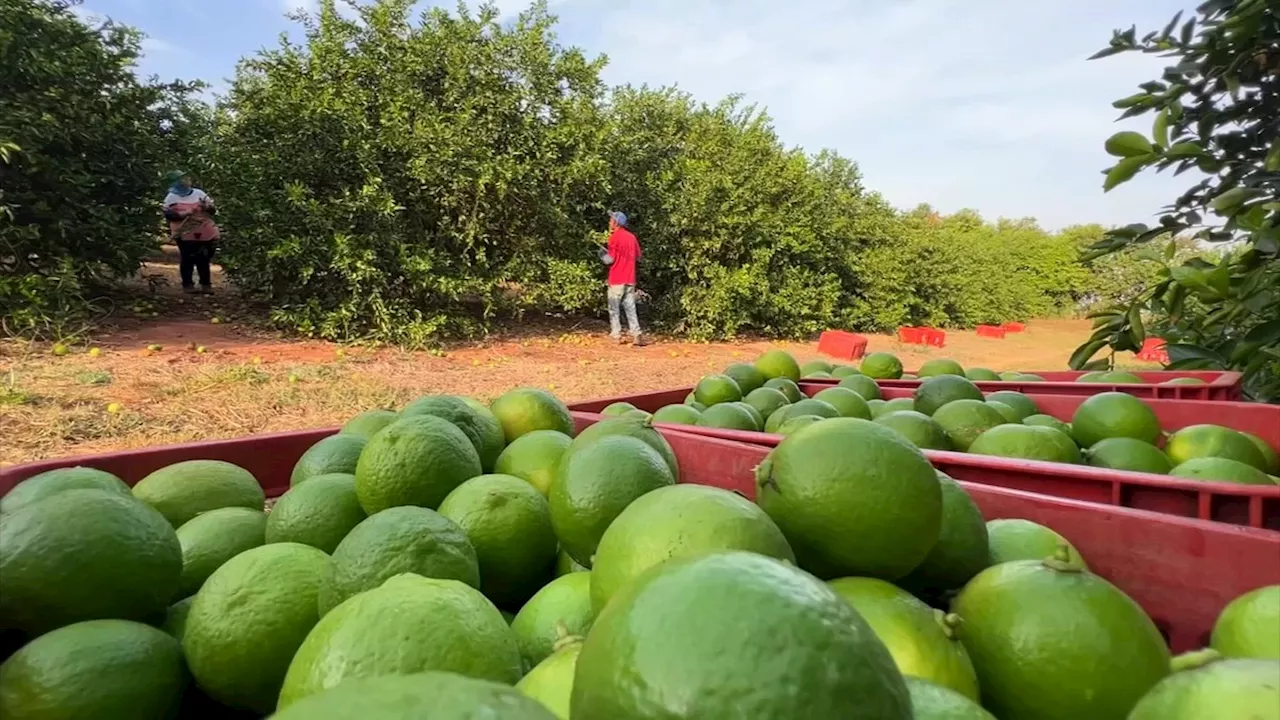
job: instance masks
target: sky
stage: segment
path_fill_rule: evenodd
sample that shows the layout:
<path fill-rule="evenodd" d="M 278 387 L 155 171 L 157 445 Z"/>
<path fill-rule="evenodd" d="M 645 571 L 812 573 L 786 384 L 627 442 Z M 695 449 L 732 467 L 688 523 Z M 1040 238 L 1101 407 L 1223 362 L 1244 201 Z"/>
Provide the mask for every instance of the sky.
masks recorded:
<path fill-rule="evenodd" d="M 1149 117 L 1118 123 L 1111 101 L 1137 92 L 1136 84 L 1158 77 L 1166 61 L 1130 53 L 1087 63 L 1086 58 L 1106 45 L 1114 28 L 1160 29 L 1178 10 L 1192 10 L 1194 0 L 784 0 L 550 0 L 561 44 L 610 58 L 603 79 L 614 84 L 676 85 L 710 103 L 732 93 L 767 109 L 783 142 L 815 152 L 830 147 L 858 162 L 868 186 L 902 209 L 926 202 L 945 213 L 972 207 L 987 217 L 1034 217 L 1051 230 L 1075 223 L 1125 224 L 1150 220 L 1192 180 L 1146 174 L 1104 195 L 1101 174 L 1112 162 L 1102 149 L 1106 138 L 1120 129 L 1150 130 Z M 215 93 L 226 88 L 238 59 L 275 45 L 280 32 L 297 32 L 289 11 L 314 9 L 315 0 L 216 0 L 202 3 L 149 0 L 86 0 L 77 12 L 110 17 L 147 33 L 139 74 L 207 81 Z M 505 18 L 515 17 L 528 0 L 496 0 Z"/>

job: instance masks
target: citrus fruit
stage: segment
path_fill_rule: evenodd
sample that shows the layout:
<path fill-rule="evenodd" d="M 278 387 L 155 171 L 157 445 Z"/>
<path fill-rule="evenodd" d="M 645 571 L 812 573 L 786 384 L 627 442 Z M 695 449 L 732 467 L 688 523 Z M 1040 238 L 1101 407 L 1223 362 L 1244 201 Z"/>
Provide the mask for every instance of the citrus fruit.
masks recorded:
<path fill-rule="evenodd" d="M 58 493 L 75 489 L 96 489 L 124 496 L 132 497 L 130 487 L 113 474 L 88 467 L 79 466 L 67 468 L 60 468 L 40 473 L 20 482 L 0 498 L 0 513 L 14 512 L 25 506 Z"/>
<path fill-rule="evenodd" d="M 972 700 L 950 689 L 921 678 L 906 676 L 904 678 L 909 694 L 912 706 L 914 720 L 997 720 L 993 716 Z"/>
<path fill-rule="evenodd" d="M 160 629 L 175 638 L 178 642 L 182 641 L 187 619 L 195 596 L 189 596 L 172 604 L 165 612 L 164 619 L 160 625 Z"/>
<path fill-rule="evenodd" d="M 567 463 L 569 458 L 582 449 L 588 447 L 601 438 L 619 435 L 638 439 L 653 449 L 664 459 L 674 479 L 679 480 L 679 467 L 670 445 L 662 435 L 647 421 L 628 418 L 615 418 L 595 423 L 582 431 L 566 451 L 561 461 L 562 466 Z"/>
<path fill-rule="evenodd" d="M 401 418 L 384 429 L 369 441 L 356 466 L 356 491 L 362 507 L 370 515 L 388 508 L 405 505 L 417 505 L 430 508 L 436 507 L 450 491 L 466 480 L 483 473 L 481 462 L 474 445 L 465 433 L 450 421 L 428 415 Z"/>
<path fill-rule="evenodd" d="M 731 404 L 741 408 L 751 416 L 756 430 L 762 430 L 764 426 L 765 420 L 764 416 L 753 406 L 743 401 L 739 401 Z"/>
<path fill-rule="evenodd" d="M 526 481 L 544 495 L 548 494 L 560 460 L 572 442 L 572 437 L 558 431 L 550 430 L 535 430 L 519 437 L 505 448 L 495 464 L 495 472 L 518 477 Z"/>
<path fill-rule="evenodd" d="M 91 718 L 98 720 L 174 717 L 189 679 L 178 642 L 161 630 L 129 620 L 102 619 L 75 623 L 35 638 L 0 665 L 0 717 L 39 720 L 59 718 Z"/>
<path fill-rule="evenodd" d="M 1215 457 L 1196 457 L 1175 466 L 1169 472 L 1169 476 L 1204 481 L 1267 486 L 1275 484 L 1268 475 L 1255 467 L 1230 459 Z"/>
<path fill-rule="evenodd" d="M 652 419 L 654 423 L 660 423 L 690 425 L 697 425 L 702 413 L 691 406 L 680 404 L 662 407 L 654 413 Z"/>
<path fill-rule="evenodd" d="M 970 381 L 961 376 L 950 374 L 944 374 L 924 379 L 913 393 L 913 409 L 927 415 L 932 415 L 940 408 L 954 401 L 963 400 L 983 401 L 984 397 L 981 391 Z"/>
<path fill-rule="evenodd" d="M 904 373 L 900 379 L 907 380 L 917 380 L 920 378 L 916 375 L 911 373 Z"/>
<path fill-rule="evenodd" d="M 1190 720 L 1194 718 L 1228 718 L 1244 720 L 1277 720 L 1280 716 L 1280 663 L 1273 660 L 1245 659 L 1225 659 L 1213 650 L 1202 650 L 1180 656 L 1173 660 L 1172 674 L 1159 682 L 1132 709 L 1126 720 Z"/>
<path fill-rule="evenodd" d="M 801 378 L 813 377 L 813 373 L 823 373 L 830 375 L 833 365 L 827 361 L 821 360 L 811 360 L 800 365 Z"/>
<path fill-rule="evenodd" d="M 763 387 L 779 390 L 783 393 L 790 402 L 796 402 L 806 397 L 799 388 L 795 381 L 785 377 L 780 377 L 768 379 Z"/>
<path fill-rule="evenodd" d="M 986 400 L 1000 402 L 1014 409 L 1018 414 L 1018 422 L 1022 422 L 1025 418 L 1039 414 L 1040 410 L 1034 400 L 1022 393 L 1014 391 L 997 391 L 986 395 Z"/>
<path fill-rule="evenodd" d="M 590 571 L 589 566 L 578 563 L 574 558 L 562 549 L 560 549 L 557 556 L 556 569 L 556 576 L 558 577 L 572 573 Z"/>
<path fill-rule="evenodd" d="M 1078 464 L 1082 462 L 1080 451 L 1071 438 L 1059 431 L 1049 427 L 1018 424 L 1002 424 L 985 431 L 974 440 L 968 449 L 969 453 L 1050 462 Z"/>
<path fill-rule="evenodd" d="M 573 572 L 559 577 L 542 587 L 519 611 L 510 625 L 526 667 L 533 667 L 552 654 L 554 647 L 561 635 L 586 636 L 596 615 L 592 608 L 590 587 L 591 577 L 590 572 Z"/>
<path fill-rule="evenodd" d="M 920 451 L 894 430 L 863 419 L 840 418 L 818 423 L 782 441 L 757 469 L 758 503 L 782 529 L 802 567 L 822 577 L 866 575 L 894 580 L 905 575 L 922 561 L 938 539 L 941 523 L 941 493 L 934 469 Z"/>
<path fill-rule="evenodd" d="M 965 620 L 956 629 L 977 670 L 984 706 L 999 718 L 1123 718 L 1134 704 L 1169 672 L 1170 653 L 1154 623 L 1134 601 L 1109 582 L 1069 562 L 1064 553 L 1059 557 L 1003 563 L 987 569 L 971 580 L 954 600 L 952 610 Z M 1046 677 L 1058 678 L 1060 682 L 1045 682 Z"/>
<path fill-rule="evenodd" d="M 789 417 L 778 426 L 775 430 L 775 434 L 785 436 L 789 436 L 813 424 L 826 419 L 820 416 L 814 415 L 801 415 L 794 417 Z"/>
<path fill-rule="evenodd" d="M 709 375 L 700 379 L 694 390 L 695 400 L 710 407 L 722 403 L 738 401 L 742 399 L 742 391 L 733 379 L 724 375 Z"/>
<path fill-rule="evenodd" d="M 734 493 L 714 487 L 686 484 L 660 488 L 637 499 L 622 512 L 606 530 L 597 549 L 590 576 L 592 606 L 597 614 L 624 587 L 649 568 L 674 558 L 722 550 L 741 550 L 754 552 L 794 563 L 795 557 L 781 530 L 759 506 Z"/>
<path fill-rule="evenodd" d="M 623 401 L 611 403 L 602 410 L 600 414 L 611 417 L 619 417 L 627 413 L 638 409 L 633 404 Z"/>
<path fill-rule="evenodd" d="M 768 350 L 756 359 L 755 366 L 767 379 L 786 378 L 798 383 L 801 377 L 799 366 L 793 356 L 783 350 Z"/>
<path fill-rule="evenodd" d="M 490 409 L 502 426 L 506 442 L 510 443 L 520 436 L 536 430 L 553 430 L 572 436 L 574 432 L 574 423 L 568 408 L 554 395 L 544 390 L 533 388 L 517 388 L 507 392 L 492 402 Z"/>
<path fill-rule="evenodd" d="M 902 377 L 903 371 L 903 365 L 897 357 L 889 353 L 881 352 L 873 352 L 864 357 L 859 367 L 860 373 L 875 379 L 897 379 Z"/>
<path fill-rule="evenodd" d="M 792 402 L 780 389 L 761 387 L 748 393 L 743 400 L 757 410 L 766 421 L 775 412 Z"/>
<path fill-rule="evenodd" d="M 1169 473 L 1173 466 L 1167 456 L 1158 448 L 1146 442 L 1126 437 L 1117 437 L 1105 439 L 1093 445 L 1085 454 L 1086 461 L 1090 466 L 1117 470 L 1163 474 Z"/>
<path fill-rule="evenodd" d="M 852 417 L 870 420 L 872 416 L 866 400 L 859 394 L 850 388 L 837 386 L 824 389 L 813 396 L 817 400 L 826 402 L 836 408 L 841 417 Z"/>
<path fill-rule="evenodd" d="M 1246 432 L 1241 433 L 1252 442 L 1264 458 L 1264 466 L 1262 469 L 1266 472 L 1273 475 L 1280 474 L 1280 454 L 1265 441 L 1260 437 L 1254 434 Z"/>
<path fill-rule="evenodd" d="M 914 591 L 944 591 L 958 589 L 990 564 L 989 542 L 986 523 L 980 510 L 964 489 L 953 479 L 938 471 L 938 480 L 942 493 L 942 523 L 938 541 L 921 563 L 898 582 L 902 587 Z"/>
<path fill-rule="evenodd" d="M 331 689 L 303 699 L 271 716 L 270 720 L 349 720 L 354 717 L 369 720 L 390 720 L 402 718 L 426 718 L 440 720 L 556 720 L 556 716 L 533 699 L 526 697 L 508 685 L 470 678 L 448 672 L 428 672 L 415 674 L 352 678 Z"/>
<path fill-rule="evenodd" d="M 958 376 L 963 378 L 965 374 L 963 367 L 958 363 L 953 360 L 947 359 L 939 359 L 935 358 L 927 361 L 921 365 L 916 374 L 921 378 L 925 378 L 944 375 L 949 375 Z"/>
<path fill-rule="evenodd" d="M 709 407 L 700 415 L 697 425 L 705 427 L 751 431 L 759 431 L 760 429 L 751 413 L 736 403 L 724 403 Z"/>
<path fill-rule="evenodd" d="M 142 620 L 165 609 L 175 596 L 182 571 L 182 550 L 173 528 L 156 510 L 116 492 L 86 489 L 68 490 L 5 514 L 0 524 L 0 574 L 4 585 L 0 595 L 0 627 L 20 629 L 32 635 L 83 620 L 113 618 Z"/>
<path fill-rule="evenodd" d="M 815 371 L 805 377 L 813 379 L 831 379 L 833 376 L 829 372 L 821 371 Z"/>
<path fill-rule="evenodd" d="M 986 400 L 985 404 L 996 410 L 1004 419 L 1005 423 L 1021 423 L 1021 418 L 1015 410 L 1010 406 L 998 401 Z"/>
<path fill-rule="evenodd" d="M 767 379 L 754 365 L 743 363 L 735 363 L 725 368 L 723 374 L 734 380 L 744 396 L 763 386 Z"/>
<path fill-rule="evenodd" d="M 303 453 L 295 465 L 290 478 L 290 486 L 296 486 L 315 476 L 330 474 L 354 474 L 358 459 L 367 442 L 366 437 L 355 434 L 340 433 L 320 440 Z"/>
<path fill-rule="evenodd" d="M 1087 568 L 1087 564 L 1073 545 L 1064 537 L 1048 527 L 1023 519 L 1009 518 L 987 521 L 987 530 L 991 565 L 1020 560 L 1039 560 L 1054 556 L 1063 546 L 1067 549 L 1069 562 Z"/>
<path fill-rule="evenodd" d="M 922 449 L 951 450 L 952 446 L 947 433 L 933 418 L 915 411 L 899 411 L 881 415 L 875 419 L 876 423 L 889 428 L 899 433 L 914 445 Z"/>
<path fill-rule="evenodd" d="M 852 375 L 841 380 L 837 387 L 847 388 L 853 391 L 859 395 L 865 400 L 881 399 L 882 393 L 876 381 L 870 377 L 865 375 Z"/>
<path fill-rule="evenodd" d="M 348 679 L 384 675 L 405 675 L 427 671 L 445 671 L 511 685 L 521 676 L 521 661 L 514 635 L 499 611 L 474 588 L 455 580 L 427 578 L 409 572 L 390 578 L 379 587 L 355 595 L 322 617 L 302 642 L 289 665 L 279 697 L 280 710 L 301 699 L 331 688 Z"/>
<path fill-rule="evenodd" d="M 381 409 L 373 409 L 361 413 L 353 417 L 344 424 L 340 430 L 341 434 L 349 434 L 363 437 L 366 441 L 383 428 L 399 419 L 399 413 L 391 410 Z"/>
<path fill-rule="evenodd" d="M 986 368 L 974 367 L 976 368 L 967 368 L 963 375 L 968 379 L 975 382 L 982 381 L 999 381 L 1002 379 L 998 373 Z"/>
<path fill-rule="evenodd" d="M 1022 423 L 1028 425 L 1050 427 L 1058 430 L 1074 440 L 1074 435 L 1071 426 L 1067 423 L 1047 414 L 1036 414 L 1023 419 Z"/>
<path fill-rule="evenodd" d="M 1004 417 L 995 409 L 981 400 L 962 399 L 950 402 L 938 409 L 932 414 L 932 418 L 947 434 L 954 449 L 967 452 L 978 437 L 993 428 L 1007 424 Z"/>
<path fill-rule="evenodd" d="M 1003 371 L 998 373 L 1001 381 L 1011 382 L 1016 381 L 1024 374 L 1017 371 Z M 1077 382 L 1082 382 L 1078 377 Z"/>
<path fill-rule="evenodd" d="M 480 587 L 480 575 L 476 551 L 461 527 L 453 521 L 430 509 L 406 506 L 386 510 L 372 515 L 360 523 L 338 544 L 323 574 L 318 595 L 318 608 L 322 616 L 351 596 L 380 586 L 389 578 L 404 573 L 414 573 L 426 577 L 458 580 L 473 587 Z"/>
<path fill-rule="evenodd" d="M 1210 643 L 1211 647 L 1226 656 L 1240 658 L 1258 658 L 1280 660 L 1280 585 L 1272 585 L 1256 589 L 1237 597 L 1226 606 L 1215 622 Z"/>
<path fill-rule="evenodd" d="M 1037 374 L 1021 373 L 1016 373 L 1012 378 L 1013 381 L 1022 382 L 1045 382 L 1045 378 Z"/>
<path fill-rule="evenodd" d="M 854 608 L 885 646 L 902 674 L 931 680 L 976 701 L 979 694 L 977 677 L 965 649 L 955 637 L 954 628 L 960 621 L 928 606 L 905 591 L 885 581 L 872 578 L 840 578 L 827 583 L 837 594 Z"/>
<path fill-rule="evenodd" d="M 854 375 L 862 374 L 858 368 L 847 365 L 836 365 L 831 372 L 832 377 L 840 379 Z"/>
<path fill-rule="evenodd" d="M 223 507 L 243 507 L 262 510 L 265 500 L 264 491 L 252 474 L 240 467 L 227 462 L 212 460 L 192 460 L 173 464 L 150 473 L 133 487 L 134 497 L 155 508 L 176 528 L 201 513 Z"/>
<path fill-rule="evenodd" d="M 1250 438 L 1235 430 L 1217 425 L 1201 424 L 1182 428 L 1169 435 L 1164 450 L 1175 466 L 1195 458 L 1223 458 L 1244 463 L 1264 472 L 1267 470 L 1267 460 Z"/>
<path fill-rule="evenodd" d="M 1132 373 L 1120 371 L 1114 371 L 1110 372 L 1105 372 L 1094 378 L 1091 382 L 1107 384 L 1141 384 L 1145 381 L 1140 377 Z"/>
<path fill-rule="evenodd" d="M 176 532 L 182 549 L 183 567 L 180 583 L 174 598 L 179 599 L 194 595 L 215 570 L 229 560 L 244 551 L 264 544 L 264 540 L 267 517 L 262 511 L 236 507 L 216 509 L 202 514 L 182 525 Z"/>
<path fill-rule="evenodd" d="M 527 482 L 510 475 L 484 475 L 466 481 L 448 495 L 440 506 L 439 513 L 461 527 L 474 548 L 480 570 L 480 590 L 495 604 L 502 607 L 517 607 L 531 596 L 551 573 L 557 554 L 557 541 L 551 522 L 550 509 L 546 498 Z"/>
<path fill-rule="evenodd" d="M 315 476 L 301 485 L 292 488 L 277 500 L 266 519 L 265 543 L 292 542 L 311 546 L 331 554 L 351 530 L 367 517 L 358 500 L 354 476 L 345 473 Z"/>
<path fill-rule="evenodd" d="M 610 435 L 595 439 L 566 457 L 560 467 L 549 496 L 552 523 L 562 548 L 581 564 L 589 565 L 606 528 L 634 500 L 658 488 L 673 485 L 676 481 L 663 458 L 656 450 L 637 438 L 623 435 Z"/>
<path fill-rule="evenodd" d="M 561 720 L 570 720 L 570 704 L 577 659 L 580 653 L 582 644 L 581 638 L 570 637 L 551 655 L 538 664 L 515 685 L 516 689 L 527 696 L 539 702 Z"/>
<path fill-rule="evenodd" d="M 491 472 L 506 443 L 503 427 L 496 417 L 485 408 L 473 406 L 460 397 L 449 395 L 429 395 L 418 398 L 404 407 L 401 412 L 401 418 L 428 416 L 437 417 L 454 424 L 467 436 L 475 448 L 484 471 Z"/>
<path fill-rule="evenodd" d="M 1081 447 L 1087 448 L 1104 439 L 1115 437 L 1128 437 L 1154 444 L 1161 437 L 1161 428 L 1154 412 L 1140 399 L 1126 393 L 1106 392 L 1089 397 L 1077 407 L 1071 423 L 1073 436 Z"/>
<path fill-rule="evenodd" d="M 1101 382 L 1097 379 L 1107 374 L 1102 371 L 1085 372 L 1076 378 L 1074 382 L 1083 383 L 1094 383 Z"/>
<path fill-rule="evenodd" d="M 873 419 L 881 415 L 901 411 L 915 411 L 915 404 L 913 398 L 909 397 L 902 397 L 879 401 L 881 405 L 872 407 L 872 411 Z M 869 406 L 876 401 L 869 401 Z"/>
<path fill-rule="evenodd" d="M 229 560 L 213 573 L 195 597 L 186 622 L 182 645 L 189 667 L 199 686 L 215 700 L 229 706 L 265 714 L 274 709 L 290 660 L 318 619 L 316 599 L 322 573 L 328 563 L 328 555 L 314 548 L 296 543 L 278 543 L 251 549 Z"/>
<path fill-rule="evenodd" d="M 1207 384 L 1204 380 L 1196 377 L 1180 377 L 1165 381 L 1159 384 L 1168 386 L 1173 385 L 1199 386 Z"/>
<path fill-rule="evenodd" d="M 825 418 L 834 418 L 839 417 L 839 411 L 833 406 L 826 402 L 812 398 L 807 398 L 782 408 L 769 416 L 764 428 L 765 432 L 775 433 L 788 419 L 805 415 L 815 415 Z"/>
<path fill-rule="evenodd" d="M 573 683 L 571 708 L 573 717 L 623 720 L 669 718 L 795 718 L 802 702 L 804 717 L 810 720 L 874 718 L 878 720 L 910 720 L 911 712 L 905 686 L 888 652 L 855 610 L 819 581 L 781 561 L 748 552 L 721 552 L 672 560 L 645 573 L 613 599 L 598 617 L 581 650 Z"/>

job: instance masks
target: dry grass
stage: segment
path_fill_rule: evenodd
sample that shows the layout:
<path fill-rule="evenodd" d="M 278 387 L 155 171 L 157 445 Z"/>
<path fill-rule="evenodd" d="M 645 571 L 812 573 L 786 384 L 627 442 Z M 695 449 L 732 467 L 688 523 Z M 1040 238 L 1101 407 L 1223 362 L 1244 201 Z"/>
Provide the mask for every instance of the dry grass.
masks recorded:
<path fill-rule="evenodd" d="M 12 343 L 0 345 L 0 438 L 0 464 L 125 448 L 335 425 L 365 408 L 398 406 L 419 395 L 440 392 L 470 395 L 486 401 L 517 385 L 543 386 L 572 401 L 692 384 L 703 374 L 754 357 L 770 345 L 786 348 L 802 360 L 817 357 L 814 344 L 748 342 L 712 344 L 661 342 L 646 348 L 612 345 L 599 331 L 550 332 L 452 348 L 442 356 L 271 339 L 232 324 L 212 325 L 200 319 L 152 322 L 98 336 L 92 343 L 101 353 L 91 357 L 86 344 L 64 357 L 54 357 L 47 346 Z M 946 349 L 903 346 L 888 336 L 871 336 L 870 349 L 894 352 L 911 368 L 932 357 L 951 357 L 965 365 L 1030 371 L 1062 368 L 1069 353 L 1089 333 L 1087 322 L 1045 319 L 1002 341 L 979 338 L 972 333 L 949 333 Z M 145 349 L 156 342 L 164 346 L 159 352 Z"/>

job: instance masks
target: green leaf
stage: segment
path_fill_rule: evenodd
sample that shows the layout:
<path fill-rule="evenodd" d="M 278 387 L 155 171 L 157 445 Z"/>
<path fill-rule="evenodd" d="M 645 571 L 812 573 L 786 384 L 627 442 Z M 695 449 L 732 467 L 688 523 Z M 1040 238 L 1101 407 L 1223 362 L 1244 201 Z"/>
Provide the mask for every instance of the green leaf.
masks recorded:
<path fill-rule="evenodd" d="M 1104 192 L 1108 192 L 1112 189 L 1134 177 L 1149 161 L 1149 157 L 1127 157 L 1121 160 L 1107 173 L 1103 186 Z"/>
<path fill-rule="evenodd" d="M 1191 141 L 1177 143 L 1169 147 L 1164 154 L 1168 158 L 1186 157 L 1195 157 L 1204 153 L 1203 147 L 1198 143 Z"/>
<path fill-rule="evenodd" d="M 1193 360 L 1212 363 L 1219 367 L 1225 366 L 1226 362 L 1222 356 L 1212 349 L 1193 344 L 1171 343 L 1165 346 L 1166 351 L 1172 363 L 1179 363 L 1185 361 Z"/>
<path fill-rule="evenodd" d="M 1169 135 L 1168 126 L 1170 114 L 1168 108 L 1162 110 L 1157 114 L 1153 124 L 1153 138 L 1155 143 L 1162 147 L 1168 147 L 1169 143 Z"/>
<path fill-rule="evenodd" d="M 1103 371 L 1111 369 L 1111 362 L 1110 358 L 1099 358 L 1088 362 L 1077 369 L 1088 372 L 1095 371 Z"/>
<path fill-rule="evenodd" d="M 1139 304 L 1134 304 L 1129 310 L 1127 317 L 1128 323 L 1130 327 L 1130 335 L 1133 339 L 1134 345 L 1141 347 L 1146 338 L 1146 334 L 1141 315 L 1142 306 Z"/>
<path fill-rule="evenodd" d="M 1252 328 L 1244 337 L 1244 342 L 1268 345 L 1273 345 L 1280 344 L 1280 319 L 1275 319 Z"/>
<path fill-rule="evenodd" d="M 1090 340 L 1076 349 L 1071 356 L 1068 363 L 1069 367 L 1078 370 L 1083 366 L 1100 350 L 1108 345 L 1108 341 L 1105 339 Z"/>
<path fill-rule="evenodd" d="M 1148 93 L 1142 92 L 1113 102 L 1112 106 L 1117 109 L 1126 109 L 1134 107 L 1149 100 L 1151 97 Z"/>
<path fill-rule="evenodd" d="M 1116 157 L 1127 158 L 1145 157 L 1151 154 L 1154 149 L 1151 142 L 1140 133 L 1133 131 L 1123 131 L 1115 134 L 1108 139 L 1105 144 L 1105 149 L 1107 153 Z"/>

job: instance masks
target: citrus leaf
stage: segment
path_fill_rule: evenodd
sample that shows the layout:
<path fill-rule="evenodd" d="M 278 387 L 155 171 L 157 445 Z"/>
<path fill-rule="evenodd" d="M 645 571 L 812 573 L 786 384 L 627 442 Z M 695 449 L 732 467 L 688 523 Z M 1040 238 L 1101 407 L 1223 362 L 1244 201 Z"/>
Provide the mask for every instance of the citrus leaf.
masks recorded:
<path fill-rule="evenodd" d="M 1105 338 L 1090 341 L 1077 348 L 1070 358 L 1068 364 L 1072 369 L 1079 369 L 1092 359 L 1096 353 L 1109 343 Z"/>
<path fill-rule="evenodd" d="M 1194 157 L 1202 154 L 1204 150 L 1202 146 L 1195 142 L 1188 141 L 1174 144 L 1165 152 L 1165 157 Z"/>
<path fill-rule="evenodd" d="M 1153 124 L 1153 138 L 1155 143 L 1162 147 L 1167 147 L 1169 144 L 1169 133 L 1168 129 L 1169 115 L 1169 110 L 1166 108 L 1158 113 Z"/>
<path fill-rule="evenodd" d="M 1193 344 L 1175 343 L 1166 345 L 1165 349 L 1169 356 L 1172 363 L 1178 363 L 1191 360 L 1213 363 L 1220 367 L 1225 365 L 1225 360 L 1214 350 Z"/>
<path fill-rule="evenodd" d="M 1154 149 L 1151 142 L 1140 133 L 1133 131 L 1123 131 L 1115 134 L 1108 139 L 1105 144 L 1105 149 L 1107 153 L 1117 157 L 1126 158 L 1142 157 L 1151 154 Z"/>
<path fill-rule="evenodd" d="M 1148 162 L 1148 157 L 1126 157 L 1118 162 L 1107 174 L 1103 186 L 1104 192 L 1108 192 L 1112 189 L 1134 177 Z"/>
<path fill-rule="evenodd" d="M 1130 326 L 1130 334 L 1136 346 L 1141 347 L 1146 338 L 1145 328 L 1141 316 L 1141 305 L 1135 304 L 1130 309 L 1127 316 L 1127 319 Z"/>

